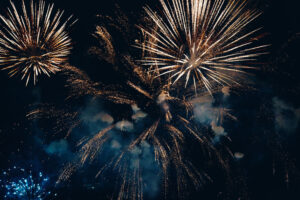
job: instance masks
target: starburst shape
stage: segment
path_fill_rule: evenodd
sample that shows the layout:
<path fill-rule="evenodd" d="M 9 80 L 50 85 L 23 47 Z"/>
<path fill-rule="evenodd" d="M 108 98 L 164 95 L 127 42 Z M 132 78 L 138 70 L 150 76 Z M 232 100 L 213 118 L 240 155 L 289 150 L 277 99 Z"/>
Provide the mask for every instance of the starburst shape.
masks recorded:
<path fill-rule="evenodd" d="M 140 27 L 146 39 L 136 47 L 143 49 L 145 56 L 141 61 L 143 65 L 150 66 L 150 71 L 154 73 L 159 77 L 166 77 L 173 85 L 180 81 L 186 88 L 191 82 L 197 94 L 197 87 L 202 88 L 206 88 L 211 94 L 216 85 L 230 86 L 236 84 L 240 84 L 237 79 L 239 75 L 245 73 L 245 69 L 254 68 L 252 64 L 260 54 L 264 54 L 263 49 L 268 45 L 256 45 L 256 41 L 261 35 L 255 36 L 260 28 L 250 31 L 246 30 L 250 23 L 260 15 L 260 12 L 253 10 L 246 10 L 247 1 L 241 0 L 218 0 L 214 1 L 208 0 L 172 0 L 170 1 L 160 0 L 162 7 L 162 14 L 159 14 L 148 7 L 144 9 L 154 25 L 155 26 Z"/>
<path fill-rule="evenodd" d="M 66 61 L 72 47 L 71 40 L 65 29 L 69 24 L 69 22 L 72 16 L 62 23 L 63 14 L 64 12 L 59 10 L 54 13 L 54 4 L 48 5 L 46 6 L 45 2 L 41 0 L 39 3 L 30 2 L 29 9 L 22 0 L 21 13 L 17 8 L 13 2 L 10 2 L 11 8 L 7 8 L 7 16 L 0 15 L 0 19 L 2 27 L 0 30 L 0 65 L 3 70 L 9 70 L 9 76 L 11 77 L 20 74 L 22 80 L 26 78 L 26 86 L 32 76 L 35 84 L 39 75 L 44 74 L 48 75 L 53 74 L 60 70 L 62 66 Z"/>

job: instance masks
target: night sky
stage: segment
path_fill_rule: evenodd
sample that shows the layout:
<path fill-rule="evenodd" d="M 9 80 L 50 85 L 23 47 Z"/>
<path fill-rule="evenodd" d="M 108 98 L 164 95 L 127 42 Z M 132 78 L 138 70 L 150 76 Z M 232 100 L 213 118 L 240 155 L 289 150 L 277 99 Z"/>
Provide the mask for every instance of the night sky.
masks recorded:
<path fill-rule="evenodd" d="M 253 71 L 250 80 L 251 89 L 236 90 L 226 102 L 232 113 L 238 120 L 225 122 L 224 127 L 231 140 L 225 139 L 221 145 L 225 145 L 234 153 L 242 153 L 244 157 L 231 161 L 231 173 L 229 178 L 222 172 L 216 169 L 212 169 L 213 182 L 205 184 L 197 190 L 191 189 L 185 199 L 222 200 L 267 200 L 300 199 L 300 137 L 299 133 L 300 109 L 300 60 L 299 47 L 300 43 L 299 4 L 296 0 L 252 0 L 249 4 L 264 12 L 251 26 L 262 27 L 265 34 L 260 42 L 272 45 L 267 48 L 268 54 L 259 58 L 261 69 Z M 88 98 L 66 103 L 68 89 L 64 87 L 64 76 L 59 73 L 50 77 L 40 76 L 37 85 L 30 84 L 26 87 L 19 77 L 9 78 L 6 71 L 0 71 L 0 172 L 9 168 L 16 166 L 36 171 L 42 171 L 50 177 L 50 189 L 58 195 L 48 199 L 75 200 L 100 200 L 110 199 L 111 193 L 115 192 L 113 177 L 105 179 L 95 179 L 96 165 L 82 168 L 77 172 L 67 182 L 54 186 L 60 171 L 67 162 L 71 160 L 76 147 L 76 136 L 70 139 L 69 143 L 63 146 L 58 142 L 63 140 L 66 133 L 53 130 L 56 122 L 49 120 L 29 120 L 26 115 L 40 104 L 54 104 L 62 108 L 72 106 L 73 108 L 88 107 L 89 102 Z M 85 71 L 92 80 L 107 83 L 117 82 L 122 76 L 112 69 L 110 65 L 98 59 L 89 53 L 89 48 L 98 45 L 97 41 L 92 35 L 95 31 L 97 25 L 103 24 L 98 14 L 114 17 L 123 14 L 128 16 L 130 34 L 126 42 L 116 33 L 111 34 L 120 52 L 130 52 L 134 58 L 138 58 L 138 50 L 132 47 L 136 39 L 140 39 L 141 35 L 135 24 L 141 24 L 145 15 L 143 8 L 146 4 L 156 9 L 159 5 L 159 0 L 113 0 L 109 1 L 99 0 L 72 1 L 68 0 L 46 0 L 47 3 L 54 2 L 56 7 L 65 11 L 64 16 L 72 15 L 79 21 L 68 29 L 74 47 L 69 58 L 69 63 Z M 115 119 L 123 117 L 118 114 L 128 112 L 126 108 L 107 105 L 101 105 L 98 109 L 108 111 Z M 0 13 L 4 14 L 9 4 L 9 0 L 0 0 Z M 145 199 L 162 199 L 163 195 L 147 195 Z M 177 199 L 176 195 L 172 194 L 165 199 Z M 187 144 L 187 148 L 194 148 L 193 144 Z M 60 148 L 57 152 L 50 149 Z M 109 173 L 105 176 L 117 176 Z"/>

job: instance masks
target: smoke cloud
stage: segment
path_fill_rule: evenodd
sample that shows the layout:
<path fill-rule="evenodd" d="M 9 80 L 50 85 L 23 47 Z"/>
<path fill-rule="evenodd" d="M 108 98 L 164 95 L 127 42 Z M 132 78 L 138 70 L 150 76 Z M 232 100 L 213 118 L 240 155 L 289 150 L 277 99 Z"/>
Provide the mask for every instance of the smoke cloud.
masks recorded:
<path fill-rule="evenodd" d="M 275 120 L 275 127 L 278 131 L 282 132 L 291 133 L 295 132 L 298 127 L 299 122 L 300 118 L 300 108 L 294 108 L 293 106 L 289 105 L 285 102 L 276 97 L 274 98 L 273 99 L 273 105 Z"/>
<path fill-rule="evenodd" d="M 227 134 L 223 126 L 222 125 L 222 120 L 224 113 L 224 108 L 221 106 L 216 106 L 214 105 L 215 101 L 213 98 L 209 97 L 200 97 L 195 101 L 194 106 L 194 111 L 196 120 L 202 124 L 209 126 L 212 130 L 214 132 L 215 136 L 213 141 L 217 143 L 219 142 L 221 137 L 226 136 Z M 229 89 L 224 89 L 222 100 L 225 101 L 229 94 Z"/>
<path fill-rule="evenodd" d="M 63 156 L 70 153 L 69 148 L 68 142 L 66 140 L 62 139 L 63 140 L 55 141 L 51 143 L 47 146 L 46 145 L 45 150 L 48 154 L 53 155 Z"/>

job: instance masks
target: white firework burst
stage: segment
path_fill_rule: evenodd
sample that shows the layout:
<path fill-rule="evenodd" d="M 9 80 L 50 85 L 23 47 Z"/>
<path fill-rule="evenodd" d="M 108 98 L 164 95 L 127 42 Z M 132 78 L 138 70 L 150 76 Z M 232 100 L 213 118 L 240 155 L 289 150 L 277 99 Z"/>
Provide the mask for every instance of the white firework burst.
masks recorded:
<path fill-rule="evenodd" d="M 0 65 L 4 71 L 4 69 L 9 69 L 9 76 L 11 77 L 18 74 L 22 74 L 22 81 L 25 77 L 27 85 L 32 76 L 35 84 L 39 75 L 43 73 L 49 76 L 54 73 L 60 70 L 62 64 L 66 61 L 71 49 L 72 49 L 71 40 L 65 30 L 68 23 L 71 18 L 62 23 L 61 21 L 64 12 L 59 10 L 55 13 L 53 12 L 54 8 L 53 4 L 46 6 L 45 2 L 42 0 L 37 4 L 32 1 L 30 3 L 30 7 L 26 8 L 24 0 L 22 0 L 22 12 L 19 12 L 14 3 L 10 2 L 12 8 L 8 8 L 7 17 L 0 15 L 1 26 L 0 33 Z"/>
<path fill-rule="evenodd" d="M 261 28 L 245 32 L 246 26 L 259 16 L 261 12 L 250 10 L 246 10 L 246 0 L 183 0 L 160 0 L 163 9 L 161 15 L 147 7 L 145 11 L 156 27 L 140 27 L 146 39 L 138 47 L 143 49 L 145 56 L 141 61 L 143 65 L 150 66 L 151 71 L 156 73 L 157 77 L 167 76 L 171 83 L 174 84 L 183 80 L 186 88 L 191 82 L 197 94 L 197 87 L 204 87 L 211 93 L 216 85 L 228 85 L 239 84 L 235 77 L 239 74 L 245 72 L 244 69 L 253 68 L 250 63 L 256 60 L 257 56 L 265 53 L 262 50 L 268 45 L 254 45 L 259 36 L 254 36 Z"/>

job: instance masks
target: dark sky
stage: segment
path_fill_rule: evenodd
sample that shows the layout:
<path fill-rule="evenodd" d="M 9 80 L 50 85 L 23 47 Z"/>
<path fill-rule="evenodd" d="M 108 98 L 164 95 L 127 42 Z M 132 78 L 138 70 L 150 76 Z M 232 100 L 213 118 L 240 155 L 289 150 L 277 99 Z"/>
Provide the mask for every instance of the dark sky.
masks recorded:
<path fill-rule="evenodd" d="M 241 199 L 265 200 L 300 199 L 300 161 L 299 152 L 300 140 L 298 123 L 300 116 L 293 116 L 300 107 L 300 53 L 299 49 L 300 41 L 299 6 L 296 0 L 254 0 L 249 3 L 263 11 L 262 16 L 257 20 L 255 25 L 261 26 L 266 35 L 263 39 L 264 43 L 272 45 L 268 48 L 269 54 L 262 59 L 262 69 L 256 72 L 253 79 L 255 90 L 248 92 L 243 91 L 238 95 L 234 95 L 231 100 L 230 106 L 239 122 L 231 122 L 227 124 L 227 129 L 233 141 L 228 146 L 235 152 L 242 152 L 247 156 L 235 164 L 234 170 L 238 176 L 232 178 L 232 182 L 244 183 L 233 188 L 226 188 L 228 184 L 217 180 L 212 184 L 203 188 L 198 192 L 192 191 L 191 199 L 221 199 L 234 199 L 227 193 L 248 193 Z M 63 165 L 62 157 L 49 156 L 44 149 L 45 145 L 61 137 L 61 135 L 52 136 L 41 130 L 36 123 L 28 120 L 25 115 L 38 103 L 55 103 L 62 106 L 67 92 L 60 77 L 42 77 L 36 86 L 30 85 L 26 88 L 24 83 L 17 78 L 8 78 L 6 71 L 0 71 L 0 171 L 14 165 L 44 170 L 55 180 L 59 171 Z M 46 2 L 55 2 L 55 8 L 65 9 L 65 16 L 73 14 L 79 21 L 69 30 L 74 46 L 70 60 L 71 64 L 83 70 L 96 81 L 108 82 L 117 77 L 111 69 L 88 54 L 88 50 L 92 45 L 96 45 L 95 41 L 91 34 L 95 31 L 96 25 L 102 22 L 95 16 L 98 14 L 114 16 L 117 4 L 119 9 L 129 16 L 131 28 L 135 29 L 134 24 L 141 23 L 143 14 L 142 7 L 148 5 L 154 7 L 158 6 L 158 0 L 112 0 L 108 1 L 100 0 L 84 0 L 80 1 L 64 0 L 46 0 Z M 57 199 L 79 200 L 84 199 L 98 200 L 106 199 L 111 190 L 101 186 L 95 191 L 90 189 L 90 185 L 100 185 L 93 179 L 91 174 L 83 172 L 64 185 L 54 189 L 59 194 Z M 278 117 L 290 127 L 290 124 L 296 123 L 296 128 L 292 130 L 278 128 Z M 4 14 L 9 0 L 0 0 L 0 13 Z M 135 37 L 140 37 L 136 28 L 137 35 L 132 35 L 129 42 L 134 42 Z M 120 48 L 127 48 L 126 43 L 120 42 Z M 285 107 L 282 112 L 281 107 Z"/>

